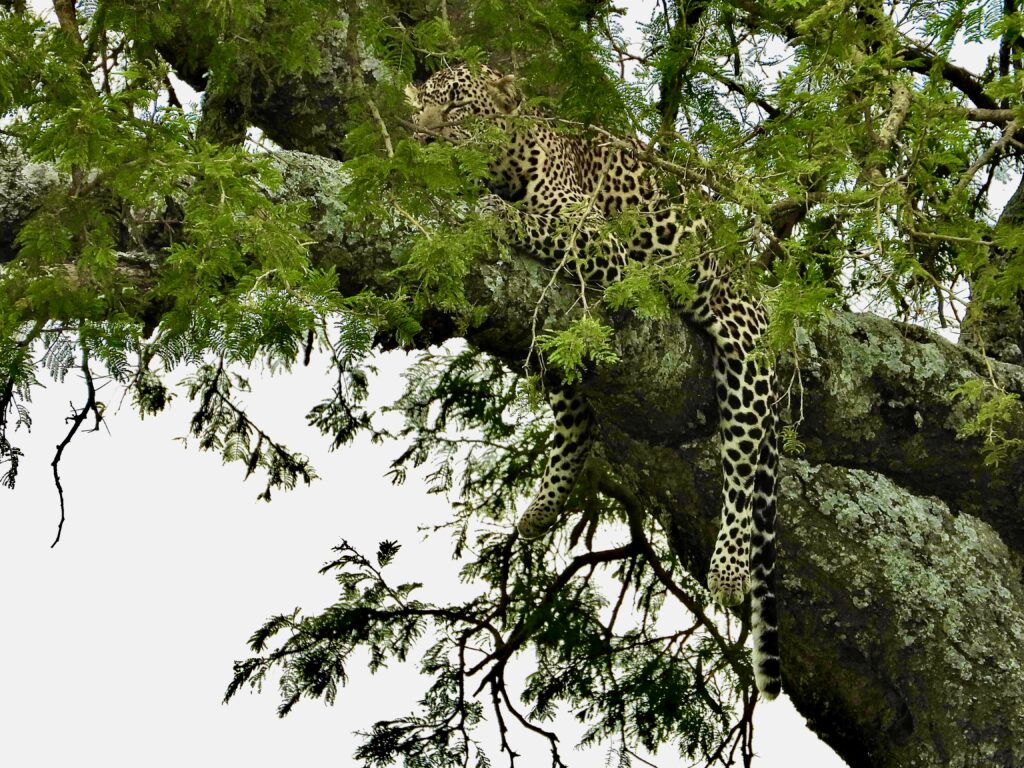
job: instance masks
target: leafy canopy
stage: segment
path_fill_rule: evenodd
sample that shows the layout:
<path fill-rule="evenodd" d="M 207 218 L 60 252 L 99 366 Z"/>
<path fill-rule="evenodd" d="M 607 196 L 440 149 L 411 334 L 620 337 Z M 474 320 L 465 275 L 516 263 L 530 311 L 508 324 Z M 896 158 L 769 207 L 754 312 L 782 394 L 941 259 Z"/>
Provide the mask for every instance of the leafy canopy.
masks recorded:
<path fill-rule="evenodd" d="M 518 720 L 549 740 L 555 766 L 563 760 L 546 722 L 566 706 L 585 724 L 583 743 L 607 743 L 620 766 L 668 744 L 689 759 L 710 763 L 750 757 L 751 674 L 741 645 L 703 611 L 704 591 L 681 567 L 629 486 L 603 466 L 577 489 L 573 505 L 583 510 L 544 547 L 528 547 L 508 533 L 516 502 L 531 491 L 541 465 L 549 424 L 538 412 L 539 379 L 468 349 L 425 350 L 407 374 L 407 391 L 393 407 L 405 425 L 389 434 L 365 408 L 371 352 L 382 346 L 428 347 L 431 327 L 446 322 L 451 336 L 482 324 L 487 308 L 471 306 L 465 287 L 479 261 L 507 256 L 491 218 L 476 206 L 505 137 L 483 124 L 463 146 L 420 145 L 408 136 L 403 86 L 453 62 L 488 63 L 517 74 L 529 95 L 527 112 L 563 130 L 643 138 L 666 190 L 702 184 L 709 193 L 688 202 L 715 225 L 712 245 L 740 280 L 761 286 L 773 319 L 764 355 L 789 351 L 802 330 L 837 307 L 871 309 L 904 320 L 956 330 L 970 292 L 998 307 L 1024 290 L 1024 235 L 1014 221 L 996 222 L 992 191 L 1016 169 L 1021 140 L 1022 13 L 990 0 L 854 4 L 833 0 L 701 0 L 658 4 L 636 34 L 614 5 L 583 0 L 528 3 L 502 0 L 202 0 L 92 0 L 48 23 L 15 2 L 0 5 L 0 176 L 34 201 L 31 211 L 0 197 L 0 442 L 4 484 L 14 485 L 20 454 L 11 436 L 31 423 L 31 393 L 44 369 L 57 380 L 79 367 L 89 391 L 71 421 L 70 439 L 88 415 L 103 419 L 93 381 L 108 378 L 130 391 L 141 416 L 159 411 L 175 393 L 168 375 L 185 367 L 184 393 L 197 404 L 190 432 L 200 445 L 267 477 L 262 497 L 316 477 L 310 464 L 262 430 L 234 400 L 254 365 L 279 371 L 322 354 L 332 371 L 333 389 L 307 416 L 338 448 L 363 431 L 402 443 L 392 477 L 431 462 L 430 490 L 455 498 L 449 533 L 464 576 L 479 592 L 466 603 L 439 605 L 417 599 L 418 584 L 391 584 L 386 574 L 400 547 L 386 540 L 372 559 L 343 543 L 324 571 L 339 580 L 340 599 L 321 614 L 285 613 L 270 620 L 249 640 L 254 656 L 238 663 L 227 696 L 279 669 L 283 715 L 305 697 L 334 700 L 355 651 L 369 649 L 372 669 L 415 657 L 431 683 L 411 713 L 373 725 L 356 757 L 370 765 L 490 765 L 474 734 L 485 716 L 498 720 L 505 751 L 513 753 L 506 721 Z M 634 266 L 602 296 L 587 295 L 561 328 L 543 329 L 531 346 L 570 381 L 618 357 L 608 309 L 662 318 L 689 288 L 686 249 L 673 264 Z M 344 174 L 314 197 L 290 194 L 285 182 L 299 160 L 245 129 L 274 127 L 276 100 L 307 81 L 338 88 L 335 113 L 307 135 L 336 134 Z M 1011 395 L 975 384 L 950 394 L 976 415 L 962 436 L 990 441 L 993 461 L 1007 460 L 1019 443 L 1000 431 L 1019 404 Z M 382 256 L 370 289 L 347 290 L 331 263 L 329 245 Z M 504 676 L 508 660 L 528 650 L 536 669 L 517 696 Z M 989 64 L 973 73 L 949 62 L 964 42 L 987 45 Z M 205 92 L 201 109 L 182 108 L 184 81 Z M 785 428 L 787 450 L 801 450 L 798 422 Z M 624 237 L 634 225 L 626 215 L 606 228 Z"/>

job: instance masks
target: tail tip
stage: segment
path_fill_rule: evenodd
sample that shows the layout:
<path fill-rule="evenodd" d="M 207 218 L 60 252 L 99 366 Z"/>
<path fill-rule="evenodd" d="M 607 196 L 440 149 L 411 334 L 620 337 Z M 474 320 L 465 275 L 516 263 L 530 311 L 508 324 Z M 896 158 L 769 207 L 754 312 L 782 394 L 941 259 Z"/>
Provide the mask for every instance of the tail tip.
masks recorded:
<path fill-rule="evenodd" d="M 758 690 L 762 698 L 769 701 L 776 699 L 781 692 L 781 681 L 777 678 L 762 678 L 759 675 L 756 681 Z"/>
<path fill-rule="evenodd" d="M 755 654 L 754 662 L 755 684 L 762 697 L 767 700 L 774 700 L 781 693 L 781 680 L 779 659 L 776 654 L 769 655 Z"/>

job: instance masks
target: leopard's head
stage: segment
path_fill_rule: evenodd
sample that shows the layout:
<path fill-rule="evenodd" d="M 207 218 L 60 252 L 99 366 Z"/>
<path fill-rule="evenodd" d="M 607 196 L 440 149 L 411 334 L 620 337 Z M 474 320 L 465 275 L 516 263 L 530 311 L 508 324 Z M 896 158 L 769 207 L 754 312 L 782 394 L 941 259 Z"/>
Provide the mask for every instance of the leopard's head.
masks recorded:
<path fill-rule="evenodd" d="M 414 122 L 418 129 L 416 136 L 421 142 L 441 138 L 457 143 L 470 137 L 470 132 L 464 124 L 471 117 L 485 118 L 514 114 L 520 107 L 523 97 L 512 76 L 503 76 L 486 66 L 479 66 L 474 73 L 467 64 L 437 72 L 420 86 L 408 85 L 405 92 L 407 99 L 415 111 Z"/>

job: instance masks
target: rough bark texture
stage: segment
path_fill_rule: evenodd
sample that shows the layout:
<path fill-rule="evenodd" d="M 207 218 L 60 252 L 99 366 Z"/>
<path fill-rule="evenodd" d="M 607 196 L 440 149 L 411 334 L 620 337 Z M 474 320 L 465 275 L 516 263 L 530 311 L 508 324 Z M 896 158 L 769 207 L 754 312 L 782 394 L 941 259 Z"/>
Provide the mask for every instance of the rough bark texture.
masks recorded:
<path fill-rule="evenodd" d="M 802 396 L 804 457 L 785 461 L 780 506 L 781 637 L 786 691 L 814 730 L 854 767 L 1024 766 L 1024 514 L 1024 467 L 1020 461 L 987 467 L 980 440 L 957 437 L 976 406 L 947 397 L 953 386 L 992 375 L 1009 392 L 1024 393 L 1024 367 L 984 359 L 979 353 L 916 328 L 865 315 L 837 315 L 800 341 L 797 360 L 783 361 L 780 380 L 788 385 L 798 364 L 803 390 L 794 389 L 790 410 L 796 414 Z M 682 563 L 702 579 L 713 547 L 721 500 L 709 342 L 678 319 L 654 322 L 623 313 L 613 318 L 621 363 L 592 372 L 584 384 L 595 410 L 602 454 L 666 526 Z M 320 73 L 259 86 L 243 117 L 282 145 L 322 156 L 283 151 L 278 157 L 286 179 L 281 197 L 312 202 L 314 259 L 337 268 L 340 290 L 349 295 L 367 287 L 388 291 L 384 276 L 394 265 L 386 240 L 363 241 L 344 232 L 336 193 L 344 178 L 334 158 L 340 155 L 347 77 L 344 41 L 333 31 L 322 39 L 325 67 Z M 551 328 L 565 323 L 577 296 L 571 286 L 544 292 L 550 274 L 526 258 L 480 265 L 467 282 L 469 301 L 490 308 L 488 319 L 463 334 L 470 343 L 518 368 L 526 357 L 537 303 L 539 324 Z M 0 156 L 0 264 L 18 257 L 13 239 L 38 200 L 67 181 L 45 166 L 27 164 L 17 156 Z M 428 325 L 423 344 L 444 340 L 469 319 L 437 316 Z M 125 265 L 159 267 L 159 254 L 125 254 Z M 159 48 L 172 65 L 189 44 L 185 39 Z M 204 69 L 191 56 L 182 58 L 199 87 Z M 1024 414 L 1008 431 L 1024 436 Z"/>
<path fill-rule="evenodd" d="M 813 727 L 853 766 L 1003 766 L 1020 765 L 1024 758 L 1021 714 L 1024 710 L 1024 630 L 1019 562 L 990 525 L 969 515 L 955 515 L 938 499 L 914 495 L 880 474 L 793 461 L 787 468 L 782 497 L 784 502 L 782 600 L 784 605 L 782 641 L 787 650 L 787 689 L 804 711 L 813 710 Z M 813 657 L 811 665 L 795 660 Z"/>

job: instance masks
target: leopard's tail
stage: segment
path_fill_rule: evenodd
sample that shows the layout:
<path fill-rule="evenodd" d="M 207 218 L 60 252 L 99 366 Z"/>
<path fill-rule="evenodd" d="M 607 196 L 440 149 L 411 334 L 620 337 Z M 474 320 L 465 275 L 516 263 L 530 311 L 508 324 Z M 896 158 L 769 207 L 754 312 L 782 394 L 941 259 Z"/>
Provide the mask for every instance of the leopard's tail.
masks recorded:
<path fill-rule="evenodd" d="M 760 447 L 753 491 L 751 545 L 751 584 L 752 588 L 751 609 L 753 652 L 752 658 L 757 688 L 766 699 L 775 699 L 781 691 L 780 663 L 775 575 L 775 530 L 778 457 L 777 417 L 774 406 L 770 406 L 763 439 Z"/>

